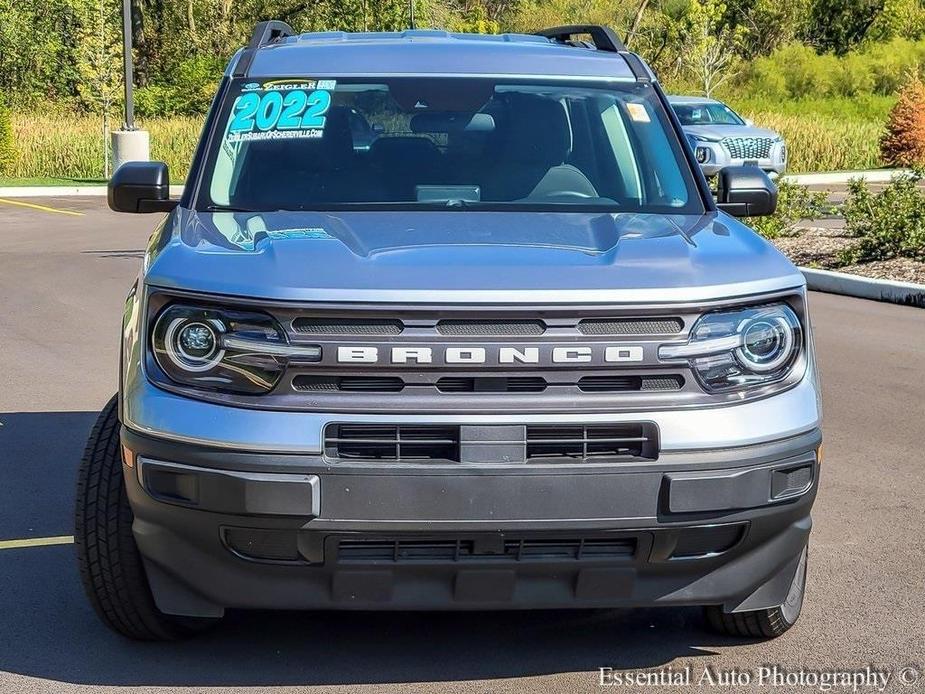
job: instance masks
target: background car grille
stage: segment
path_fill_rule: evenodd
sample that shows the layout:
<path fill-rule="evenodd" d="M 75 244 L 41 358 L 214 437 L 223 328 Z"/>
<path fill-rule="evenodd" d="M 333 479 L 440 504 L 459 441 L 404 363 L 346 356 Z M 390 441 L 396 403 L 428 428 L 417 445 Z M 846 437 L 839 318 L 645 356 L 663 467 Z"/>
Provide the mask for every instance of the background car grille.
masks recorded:
<path fill-rule="evenodd" d="M 721 142 L 733 158 L 750 159 L 764 159 L 769 158 L 771 149 L 773 142 L 773 138 L 741 137 L 726 137 Z"/>

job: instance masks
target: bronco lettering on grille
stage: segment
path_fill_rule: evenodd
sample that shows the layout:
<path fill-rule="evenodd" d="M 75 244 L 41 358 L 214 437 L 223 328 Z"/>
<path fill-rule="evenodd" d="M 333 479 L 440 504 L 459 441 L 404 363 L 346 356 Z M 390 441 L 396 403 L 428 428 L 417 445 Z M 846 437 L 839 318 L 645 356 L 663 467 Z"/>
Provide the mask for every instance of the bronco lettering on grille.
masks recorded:
<path fill-rule="evenodd" d="M 442 348 L 443 362 L 449 364 L 541 364 L 540 350 L 535 347 L 513 347 L 450 346 Z M 381 361 L 399 365 L 430 364 L 434 362 L 435 347 L 406 346 L 383 348 L 372 346 L 351 346 L 337 346 L 337 361 L 342 363 L 375 364 Z M 643 347 L 636 345 L 605 345 L 585 346 L 561 345 L 552 347 L 548 360 L 551 364 L 575 364 L 592 362 L 596 356 L 607 363 L 629 363 L 642 362 L 644 358 Z"/>

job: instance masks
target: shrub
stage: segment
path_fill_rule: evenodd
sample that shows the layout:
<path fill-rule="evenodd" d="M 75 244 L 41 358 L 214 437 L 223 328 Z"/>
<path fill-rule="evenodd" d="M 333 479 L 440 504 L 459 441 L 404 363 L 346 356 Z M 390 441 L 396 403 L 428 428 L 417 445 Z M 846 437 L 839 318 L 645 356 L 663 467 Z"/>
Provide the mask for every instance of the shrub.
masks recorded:
<path fill-rule="evenodd" d="M 910 166 L 916 164 L 925 164 L 925 85 L 916 77 L 911 77 L 901 93 L 888 118 L 886 132 L 880 142 L 882 157 L 886 163 L 898 166 Z"/>
<path fill-rule="evenodd" d="M 925 170 L 917 168 L 910 173 L 894 177 L 890 184 L 880 192 L 873 193 L 862 179 L 850 181 L 848 195 L 843 210 L 848 233 L 858 238 L 858 243 L 841 254 L 840 260 L 846 264 L 864 261 L 906 257 L 925 261 L 925 193 L 918 187 L 925 174 Z"/>
<path fill-rule="evenodd" d="M 810 191 L 808 188 L 782 180 L 777 182 L 778 190 L 778 198 L 777 209 L 773 215 L 765 217 L 749 218 L 747 223 L 765 238 L 772 239 L 795 234 L 796 223 L 806 219 L 813 219 L 823 216 L 832 212 L 832 206 L 828 203 L 827 194 L 823 191 Z"/>
<path fill-rule="evenodd" d="M 16 160 L 16 150 L 10 111 L 0 99 L 0 175 L 7 175 L 11 174 Z"/>

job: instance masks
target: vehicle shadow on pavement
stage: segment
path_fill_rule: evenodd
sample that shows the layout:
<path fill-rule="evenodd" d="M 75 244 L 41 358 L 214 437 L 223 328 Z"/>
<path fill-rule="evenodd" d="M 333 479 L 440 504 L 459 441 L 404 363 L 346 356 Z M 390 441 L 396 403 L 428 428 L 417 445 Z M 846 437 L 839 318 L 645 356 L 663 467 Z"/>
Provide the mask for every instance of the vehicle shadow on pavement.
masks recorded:
<path fill-rule="evenodd" d="M 191 641 L 176 644 L 134 643 L 111 633 L 97 620 L 84 595 L 75 565 L 73 545 L 0 550 L 0 671 L 72 683 L 96 685 L 194 686 L 307 685 L 418 683 L 513 677 L 587 671 L 589 687 L 596 685 L 598 667 L 633 668 L 659 667 L 676 659 L 712 655 L 712 647 L 742 643 L 705 632 L 698 609 L 411 613 L 325 612 L 230 612 L 216 629 Z M 0 538 L 71 534 L 73 487 L 83 443 L 96 412 L 0 414 L 0 478 L 2 521 Z"/>

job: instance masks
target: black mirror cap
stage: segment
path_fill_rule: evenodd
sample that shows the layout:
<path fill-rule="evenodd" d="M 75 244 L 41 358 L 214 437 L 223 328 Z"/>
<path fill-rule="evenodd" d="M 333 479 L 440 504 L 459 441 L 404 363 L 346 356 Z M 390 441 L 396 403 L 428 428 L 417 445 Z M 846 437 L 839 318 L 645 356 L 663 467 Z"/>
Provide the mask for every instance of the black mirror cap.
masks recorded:
<path fill-rule="evenodd" d="M 756 166 L 728 166 L 718 172 L 717 206 L 728 214 L 738 217 L 750 217 L 767 216 L 774 213 L 777 205 L 778 191 L 777 187 L 765 172 Z"/>
<path fill-rule="evenodd" d="M 113 174 L 108 185 L 108 204 L 113 211 L 132 213 L 168 212 L 176 206 L 178 201 L 169 199 L 169 175 L 167 163 L 152 161 L 135 161 L 122 164 Z"/>

